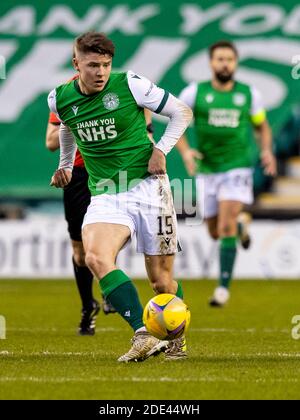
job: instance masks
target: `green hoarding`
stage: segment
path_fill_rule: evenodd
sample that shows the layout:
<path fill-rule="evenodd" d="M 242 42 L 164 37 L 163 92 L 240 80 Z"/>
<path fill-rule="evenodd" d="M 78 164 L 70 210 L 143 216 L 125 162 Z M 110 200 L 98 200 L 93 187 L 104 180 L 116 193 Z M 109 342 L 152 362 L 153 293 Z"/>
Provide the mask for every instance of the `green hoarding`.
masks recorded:
<path fill-rule="evenodd" d="M 0 87 L 0 196 L 45 197 L 54 196 L 58 193 L 49 187 L 49 179 L 57 163 L 58 155 L 49 153 L 44 146 L 44 141 L 48 112 L 46 101 L 47 93 L 56 85 L 67 79 L 73 72 L 70 64 L 73 38 L 80 33 L 92 29 L 106 32 L 115 42 L 117 49 L 114 65 L 114 69 L 131 69 L 148 77 L 176 95 L 189 81 L 206 79 L 210 76 L 206 51 L 208 45 L 222 38 L 231 39 L 236 42 L 240 55 L 240 67 L 237 76 L 240 80 L 252 83 L 261 90 L 274 132 L 278 132 L 290 114 L 292 106 L 298 103 L 300 92 L 298 64 L 300 60 L 300 6 L 295 0 L 265 2 L 251 1 L 236 1 L 232 2 L 207 0 L 195 2 L 174 0 L 158 2 L 123 1 L 68 1 L 63 3 L 58 1 L 24 2 L 17 0 L 7 0 L 0 3 L 0 53 L 2 60 Z M 168 158 L 168 166 L 171 177 L 184 176 L 185 172 L 177 152 L 173 151 Z M 159 120 L 155 120 L 157 140 L 165 125 Z"/>

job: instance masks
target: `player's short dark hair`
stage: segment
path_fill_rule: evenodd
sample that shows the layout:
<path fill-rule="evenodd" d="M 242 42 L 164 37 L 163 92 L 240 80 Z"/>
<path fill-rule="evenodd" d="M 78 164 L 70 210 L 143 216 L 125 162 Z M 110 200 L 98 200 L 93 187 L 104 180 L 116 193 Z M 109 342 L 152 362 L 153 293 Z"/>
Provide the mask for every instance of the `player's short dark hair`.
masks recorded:
<path fill-rule="evenodd" d="M 74 46 L 74 57 L 76 51 L 83 53 L 97 53 L 103 55 L 107 54 L 113 58 L 115 51 L 115 47 L 112 41 L 103 33 L 91 31 L 80 35 L 75 39 Z"/>
<path fill-rule="evenodd" d="M 236 47 L 231 41 L 225 40 L 221 40 L 213 44 L 209 47 L 209 57 L 212 58 L 214 51 L 219 48 L 228 48 L 232 50 L 235 54 L 237 58 L 238 56 L 238 52 Z"/>

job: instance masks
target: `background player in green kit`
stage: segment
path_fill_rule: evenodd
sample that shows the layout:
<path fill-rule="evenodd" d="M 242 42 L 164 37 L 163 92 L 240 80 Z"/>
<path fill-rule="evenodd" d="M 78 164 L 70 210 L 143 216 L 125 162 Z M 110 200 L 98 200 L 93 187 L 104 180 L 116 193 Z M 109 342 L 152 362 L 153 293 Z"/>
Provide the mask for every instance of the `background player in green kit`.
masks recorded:
<path fill-rule="evenodd" d="M 247 237 L 245 223 L 237 223 L 244 204 L 251 204 L 253 200 L 251 146 L 251 137 L 248 129 L 253 126 L 261 148 L 261 161 L 267 175 L 275 176 L 276 172 L 276 161 L 272 151 L 272 137 L 260 93 L 252 86 L 234 80 L 234 75 L 238 62 L 238 54 L 234 45 L 227 41 L 221 41 L 209 47 L 210 63 L 213 75 L 212 80 L 188 85 L 180 94 L 180 99 L 192 108 L 194 112 L 194 124 L 197 142 L 197 150 L 191 149 L 184 135 L 177 144 L 190 176 L 197 174 L 196 180 L 197 194 L 202 216 L 205 220 L 211 237 L 220 240 L 220 274 L 219 283 L 210 302 L 211 306 L 223 306 L 229 298 L 229 288 L 236 256 L 237 237 Z M 195 158 L 200 159 L 197 166 Z"/>
<path fill-rule="evenodd" d="M 116 267 L 116 259 L 121 248 L 136 234 L 137 238 L 137 251 L 144 253 L 147 272 L 155 293 L 172 293 L 182 297 L 182 288 L 173 278 L 173 262 L 177 247 L 177 224 L 169 182 L 166 172 L 166 155 L 176 143 L 192 119 L 192 111 L 183 103 L 145 78 L 130 71 L 117 73 L 111 71 L 114 44 L 103 34 L 91 32 L 78 37 L 75 42 L 73 64 L 80 78 L 59 86 L 50 93 L 48 99 L 50 110 L 55 113 L 62 122 L 60 130 L 60 161 L 59 168 L 52 177 L 52 185 L 63 188 L 70 182 L 76 145 L 82 155 L 89 178 L 88 182 L 91 193 L 91 202 L 84 219 L 82 233 L 87 265 L 99 280 L 102 291 L 117 311 L 130 325 L 134 331 L 131 349 L 117 360 L 121 362 L 143 360 L 166 346 L 166 342 L 161 342 L 147 333 L 142 321 L 142 307 L 135 288 L 127 275 Z M 155 145 L 148 139 L 143 107 L 169 117 L 170 121 L 160 141 Z M 173 359 L 186 357 L 184 340 L 174 341 L 167 351 L 167 357 Z"/>

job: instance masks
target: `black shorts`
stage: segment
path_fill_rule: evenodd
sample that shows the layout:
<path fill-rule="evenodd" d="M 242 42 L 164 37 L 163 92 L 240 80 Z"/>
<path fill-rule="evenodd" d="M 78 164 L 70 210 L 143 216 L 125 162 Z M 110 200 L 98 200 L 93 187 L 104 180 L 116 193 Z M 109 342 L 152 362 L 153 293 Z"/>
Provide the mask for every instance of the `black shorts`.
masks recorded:
<path fill-rule="evenodd" d="M 71 239 L 75 241 L 82 241 L 81 230 L 84 217 L 91 200 L 91 195 L 88 186 L 88 176 L 87 172 L 85 168 L 78 167 L 74 167 L 73 170 L 71 182 L 64 189 L 63 197 L 64 201 L 65 217 L 68 224 L 68 228 L 69 234 Z"/>

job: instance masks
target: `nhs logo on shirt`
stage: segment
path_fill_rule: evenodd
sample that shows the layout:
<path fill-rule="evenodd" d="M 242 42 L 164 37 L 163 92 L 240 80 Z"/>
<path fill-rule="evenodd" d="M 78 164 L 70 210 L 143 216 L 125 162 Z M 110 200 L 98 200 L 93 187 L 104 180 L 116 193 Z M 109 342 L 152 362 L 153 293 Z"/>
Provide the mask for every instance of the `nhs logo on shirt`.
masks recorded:
<path fill-rule="evenodd" d="M 115 123 L 115 118 L 105 118 L 107 119 L 91 120 L 87 121 L 78 123 L 76 127 L 78 136 L 81 140 L 83 142 L 101 141 L 102 140 L 113 139 L 117 137 L 117 133 Z"/>

